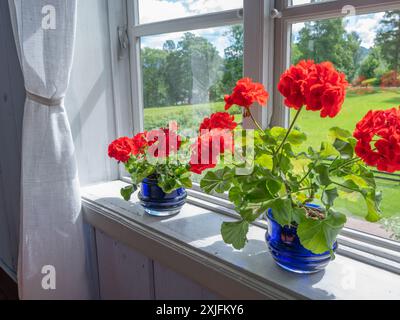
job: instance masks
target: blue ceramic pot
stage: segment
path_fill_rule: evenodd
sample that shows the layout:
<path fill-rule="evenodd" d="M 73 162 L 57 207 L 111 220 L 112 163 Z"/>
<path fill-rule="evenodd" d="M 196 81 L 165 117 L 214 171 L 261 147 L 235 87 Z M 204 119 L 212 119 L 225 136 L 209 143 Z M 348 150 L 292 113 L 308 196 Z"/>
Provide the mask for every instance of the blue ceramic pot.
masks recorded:
<path fill-rule="evenodd" d="M 289 271 L 302 274 L 309 274 L 321 271 L 328 265 L 331 260 L 331 255 L 329 251 L 322 254 L 315 254 L 303 247 L 300 242 L 297 232 L 297 226 L 288 226 L 282 227 L 273 217 L 273 213 L 271 209 L 269 209 L 267 217 L 268 217 L 268 230 L 266 234 L 266 240 L 270 251 L 277 264 L 283 268 Z M 337 249 L 337 243 L 335 243 L 333 249 L 335 252 Z M 308 205 L 313 208 L 319 208 L 318 206 L 312 205 Z"/>
<path fill-rule="evenodd" d="M 187 194 L 184 188 L 180 188 L 168 194 L 163 191 L 157 184 L 157 179 L 151 178 L 147 178 L 142 181 L 140 191 L 138 195 L 141 204 L 149 215 L 161 217 L 169 216 L 174 215 L 179 213 L 182 207 L 186 203 Z"/>

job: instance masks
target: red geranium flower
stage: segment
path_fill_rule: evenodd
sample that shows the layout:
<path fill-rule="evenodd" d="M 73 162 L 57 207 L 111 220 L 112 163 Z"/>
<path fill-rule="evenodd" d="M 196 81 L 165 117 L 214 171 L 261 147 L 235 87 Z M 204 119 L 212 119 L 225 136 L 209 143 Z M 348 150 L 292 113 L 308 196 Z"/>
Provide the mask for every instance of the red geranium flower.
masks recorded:
<path fill-rule="evenodd" d="M 205 170 L 210 169 L 216 167 L 219 155 L 227 150 L 234 151 L 234 146 L 232 134 L 231 130 L 221 129 L 212 129 L 206 133 L 199 136 L 196 142 L 192 146 L 192 153 L 191 158 L 189 163 L 191 171 L 197 174 L 201 174 Z"/>
<path fill-rule="evenodd" d="M 287 71 L 282 74 L 280 81 L 278 85 L 278 89 L 285 98 L 285 105 L 298 111 L 306 102 L 306 98 L 304 94 L 304 86 L 307 79 L 309 75 L 311 68 L 315 67 L 314 61 L 310 60 L 307 61 L 303 60 L 296 65 L 291 66 Z"/>
<path fill-rule="evenodd" d="M 338 72 L 330 62 L 325 62 L 318 64 L 311 60 L 307 61 L 303 60 L 296 65 L 289 68 L 282 76 L 278 85 L 278 89 L 285 98 L 284 102 L 286 106 L 298 110 L 305 105 L 307 110 L 316 111 L 321 111 L 321 117 L 335 117 L 340 111 L 344 101 L 348 84 L 343 73 Z"/>
<path fill-rule="evenodd" d="M 238 81 L 231 95 L 226 95 L 225 98 L 226 105 L 225 106 L 225 110 L 228 110 L 233 104 L 243 107 L 248 108 L 257 101 L 261 106 L 265 106 L 269 97 L 269 95 L 262 84 L 258 83 L 254 83 L 250 78 L 243 78 Z"/>
<path fill-rule="evenodd" d="M 134 148 L 133 140 L 127 137 L 123 137 L 114 141 L 109 145 L 108 149 L 108 153 L 109 157 L 116 159 L 118 161 L 126 163 L 129 160 L 131 155 Z"/>
<path fill-rule="evenodd" d="M 205 118 L 200 126 L 200 133 L 202 130 L 223 129 L 234 130 L 237 126 L 238 125 L 234 120 L 234 116 L 229 114 L 230 113 L 222 112 L 218 112 L 213 114 L 208 118 Z"/>
<path fill-rule="evenodd" d="M 147 139 L 146 138 L 147 132 L 141 132 L 143 133 L 139 133 L 133 137 L 132 141 L 133 143 L 132 155 L 144 154 L 145 149 L 148 145 Z"/>
<path fill-rule="evenodd" d="M 400 170 L 400 108 L 395 108 L 388 110 L 377 110 L 368 112 L 367 114 L 357 125 L 353 136 L 358 140 L 355 150 L 356 154 L 367 164 L 374 167 L 381 171 L 392 173 Z"/>
<path fill-rule="evenodd" d="M 181 137 L 174 131 L 167 128 L 160 128 L 162 129 L 151 130 L 147 135 L 147 140 L 150 147 L 149 152 L 153 154 L 156 157 L 168 157 L 172 153 L 176 152 L 180 149 L 182 141 Z"/>

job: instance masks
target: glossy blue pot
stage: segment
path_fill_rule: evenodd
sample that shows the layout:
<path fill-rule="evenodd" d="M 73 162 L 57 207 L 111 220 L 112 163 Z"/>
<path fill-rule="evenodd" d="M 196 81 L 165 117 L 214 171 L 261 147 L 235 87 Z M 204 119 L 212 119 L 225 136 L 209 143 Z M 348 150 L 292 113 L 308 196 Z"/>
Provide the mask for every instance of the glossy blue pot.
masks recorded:
<path fill-rule="evenodd" d="M 140 191 L 138 195 L 140 203 L 148 214 L 153 216 L 164 217 L 178 214 L 185 203 L 186 202 L 187 194 L 184 188 L 180 188 L 168 194 L 163 191 L 157 184 L 157 179 L 147 178 L 142 181 Z"/>
<path fill-rule="evenodd" d="M 297 226 L 288 226 L 282 227 L 273 217 L 273 213 L 270 208 L 268 211 L 268 230 L 266 234 L 266 240 L 270 251 L 274 259 L 279 266 L 289 271 L 302 274 L 309 274 L 318 272 L 324 270 L 331 260 L 331 255 L 329 251 L 322 254 L 315 254 L 303 247 L 300 242 L 297 232 Z M 333 251 L 337 251 L 337 243 L 334 243 Z M 317 205 L 309 205 L 313 208 L 319 208 Z"/>

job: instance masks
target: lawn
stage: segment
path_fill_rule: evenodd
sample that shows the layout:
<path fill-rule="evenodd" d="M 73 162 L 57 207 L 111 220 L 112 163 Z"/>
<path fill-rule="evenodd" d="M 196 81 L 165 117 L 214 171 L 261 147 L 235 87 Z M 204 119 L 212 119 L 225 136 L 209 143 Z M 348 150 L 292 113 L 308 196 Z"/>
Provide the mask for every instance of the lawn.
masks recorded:
<path fill-rule="evenodd" d="M 349 92 L 341 113 L 335 119 L 321 119 L 318 113 L 312 112 L 303 112 L 298 122 L 297 126 L 308 135 L 308 143 L 315 148 L 319 147 L 322 141 L 327 139 L 327 135 L 329 128 L 337 126 L 353 132 L 356 123 L 371 109 L 385 109 L 400 106 L 400 89 L 387 90 L 375 89 L 362 89 Z M 178 122 L 181 128 L 196 130 L 204 117 L 214 112 L 223 111 L 224 104 L 221 102 L 208 104 L 177 106 L 145 109 L 145 129 L 150 129 L 167 125 L 169 120 L 174 120 Z M 379 180 L 379 186 L 383 193 L 382 211 L 385 217 L 389 217 L 399 213 L 400 201 L 400 183 L 381 180 Z M 337 202 L 337 206 L 348 213 L 357 216 L 363 216 L 366 209 L 362 201 L 353 202 L 345 200 L 341 200 Z M 236 114 L 235 118 L 239 123 L 241 120 L 241 114 Z"/>

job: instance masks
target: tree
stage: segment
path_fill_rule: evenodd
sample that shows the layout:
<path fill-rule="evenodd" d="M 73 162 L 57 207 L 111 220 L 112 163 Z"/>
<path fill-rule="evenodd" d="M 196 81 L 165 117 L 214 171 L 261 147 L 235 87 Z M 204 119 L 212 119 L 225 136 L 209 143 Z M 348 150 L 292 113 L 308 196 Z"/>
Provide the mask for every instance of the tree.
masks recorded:
<path fill-rule="evenodd" d="M 381 65 L 381 60 L 380 53 L 378 48 L 373 48 L 368 55 L 362 62 L 360 66 L 359 72 L 359 76 L 364 78 L 365 79 L 377 78 L 377 70 Z"/>
<path fill-rule="evenodd" d="M 150 107 L 165 106 L 167 103 L 167 90 L 165 80 L 165 64 L 168 53 L 166 51 L 157 49 L 149 48 L 145 47 L 141 52 L 142 69 L 143 79 L 143 91 L 144 107 Z"/>
<path fill-rule="evenodd" d="M 389 66 L 396 74 L 399 72 L 400 62 L 400 10 L 394 11 L 386 12 L 383 18 L 380 22 L 380 27 L 378 30 L 376 38 L 375 43 L 382 48 L 382 55 L 385 60 Z"/>
<path fill-rule="evenodd" d="M 299 41 L 297 45 L 300 54 L 297 59 L 312 59 L 317 62 L 330 61 L 341 71 L 345 73 L 350 81 L 354 78 L 357 68 L 357 60 L 360 49 L 361 42 L 357 33 L 347 33 L 342 18 L 337 18 L 305 23 L 305 27 L 299 32 Z"/>
<path fill-rule="evenodd" d="M 175 50 L 171 45 L 166 43 L 163 47 L 171 50 L 166 60 L 166 81 L 169 99 L 172 104 L 187 104 L 200 103 L 209 101 L 210 89 L 214 83 L 218 82 L 222 75 L 220 70 L 223 61 L 214 45 L 204 38 L 193 34 L 188 31 L 177 44 Z"/>
<path fill-rule="evenodd" d="M 222 81 L 223 85 L 222 88 L 224 92 L 230 92 L 235 85 L 237 81 L 243 77 L 243 52 L 244 40 L 243 25 L 233 25 L 230 29 L 225 35 L 229 37 L 230 46 L 225 49 L 224 73 Z"/>

